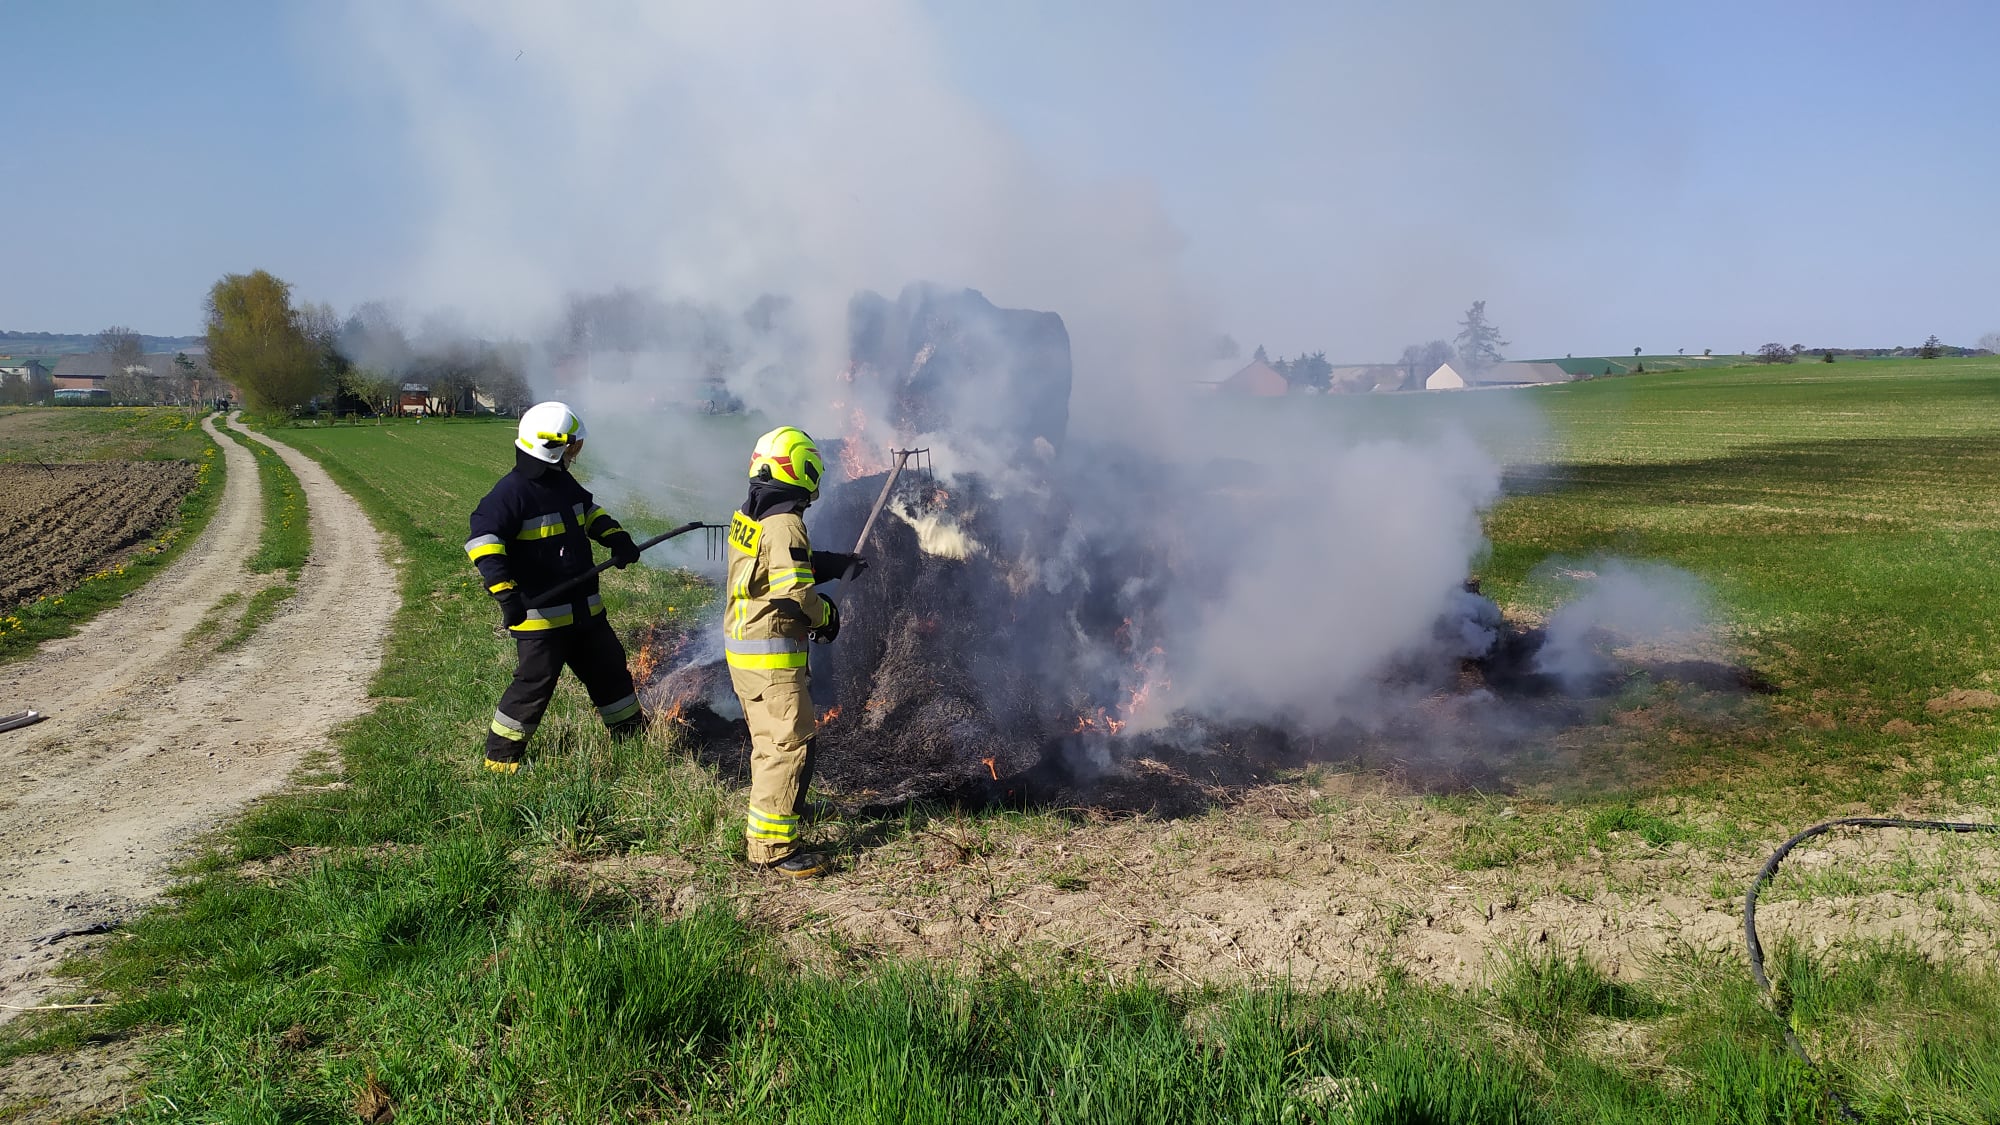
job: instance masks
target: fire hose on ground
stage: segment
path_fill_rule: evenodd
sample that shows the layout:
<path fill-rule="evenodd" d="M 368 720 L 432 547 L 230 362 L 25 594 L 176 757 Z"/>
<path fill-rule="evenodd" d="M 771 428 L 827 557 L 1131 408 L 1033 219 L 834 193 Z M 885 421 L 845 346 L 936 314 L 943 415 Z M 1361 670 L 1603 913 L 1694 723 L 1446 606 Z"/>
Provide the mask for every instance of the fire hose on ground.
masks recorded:
<path fill-rule="evenodd" d="M 1745 940 L 1752 977 L 1766 998 L 1779 1021 L 1786 1041 L 1793 1053 L 1817 1074 L 1818 1068 L 1791 1026 L 1789 1002 L 1774 991 L 1766 972 L 1764 950 L 1755 926 L 1758 894 L 1772 878 L 1787 855 L 1802 842 L 1840 827 L 1893 828 L 1961 833 L 2000 833 L 2000 823 L 1959 822 L 1880 817 L 1847 817 L 1819 823 L 1796 834 L 1782 843 L 1770 856 L 1746 893 L 1744 911 Z M 1840 1112 L 1849 1120 L 1863 1120 L 1840 1094 L 1829 1086 Z"/>

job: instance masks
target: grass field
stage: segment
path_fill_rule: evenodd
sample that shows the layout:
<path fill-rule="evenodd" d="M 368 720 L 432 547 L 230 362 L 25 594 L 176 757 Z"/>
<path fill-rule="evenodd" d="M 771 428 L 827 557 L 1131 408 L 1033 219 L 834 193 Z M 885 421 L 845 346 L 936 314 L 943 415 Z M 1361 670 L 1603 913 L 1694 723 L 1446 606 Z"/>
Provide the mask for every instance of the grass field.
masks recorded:
<path fill-rule="evenodd" d="M 39 459 L 50 463 L 103 460 L 201 459 L 210 444 L 197 424 L 204 411 L 146 407 L 0 407 L 0 461 L 32 461 Z"/>
<path fill-rule="evenodd" d="M 0 613 L 0 663 L 26 659 L 46 640 L 72 635 L 79 626 L 119 601 L 173 561 L 206 524 L 220 499 L 226 471 L 221 456 L 199 425 L 199 416 L 182 410 L 150 408 L 21 408 L 0 408 L 0 461 L 186 460 L 198 466 L 196 488 L 183 498 L 174 519 L 149 543 L 137 549 L 118 566 L 106 569 L 73 589 Z"/>
<path fill-rule="evenodd" d="M 1869 940 L 1821 950 L 1785 942 L 1772 960 L 1799 1032 L 1828 1063 L 1823 1077 L 1794 1062 L 1734 955 L 1687 952 L 1626 980 L 1554 946 L 1518 950 L 1483 984 L 1446 988 L 1390 963 L 1363 989 L 1114 978 L 1086 958 L 973 968 L 852 951 L 802 964 L 784 931 L 816 920 L 772 910 L 770 892 L 736 876 L 738 795 L 659 735 L 614 748 L 569 683 L 537 738 L 535 772 L 505 780 L 476 769 L 480 733 L 512 657 L 460 548 L 466 511 L 509 461 L 504 424 L 468 422 L 279 431 L 320 460 L 401 544 L 403 604 L 371 713 L 342 735 L 343 761 L 233 827 L 168 909 L 138 922 L 77 978 L 109 1006 L 14 1024 L 0 1056 L 146 1035 L 155 1067 L 142 1120 L 347 1120 L 370 1089 L 394 1101 L 398 1120 L 1815 1122 L 1835 1119 L 1823 1082 L 1832 1080 L 1869 1120 L 2000 1120 L 2000 970 Z M 1506 798 L 1387 796 L 1310 815 L 1371 818 L 1392 835 L 1418 817 L 1445 818 L 1450 833 L 1400 835 L 1433 879 L 1470 867 L 1531 867 L 1551 899 L 1600 893 L 1595 880 L 1621 858 L 1707 848 L 1743 874 L 1717 893 L 1739 895 L 1766 841 L 1812 819 L 1871 807 L 1990 818 L 2000 796 L 1991 710 L 1927 706 L 1950 692 L 2000 688 L 2000 649 L 1989 623 L 1996 524 L 1988 472 L 2000 450 L 2000 362 L 1939 361 L 1734 369 L 1605 380 L 1528 393 L 1546 423 L 1502 432 L 1521 487 L 1491 513 L 1487 589 L 1521 614 L 1547 607 L 1541 561 L 1615 553 L 1682 565 L 1714 587 L 1729 643 L 1781 688 L 1762 709 L 1706 725 L 1646 693 L 1623 703 L 1670 715 L 1661 726 L 1621 728 L 1651 769 L 1539 781 Z M 1073 830 L 1056 816 L 1000 813 L 960 820 L 921 813 L 868 829 L 883 855 L 953 832 L 990 858 Z M 708 593 L 675 573 L 637 569 L 610 575 L 605 598 L 620 628 L 698 609 Z M 1415 425 L 1431 398 L 1321 404 L 1357 429 Z M 675 875 L 670 903 L 586 877 L 604 856 Z M 1197 824 L 1124 825 L 1130 833 L 1241 832 L 1252 819 L 1223 808 Z M 1908 871 L 1911 894 L 1952 895 Z M 1817 890 L 1840 891 L 1841 869 L 1822 868 Z M 1813 894 L 1804 878 L 1773 888 L 1773 896 Z M 1115 874 L 1062 869 L 1073 885 Z"/>

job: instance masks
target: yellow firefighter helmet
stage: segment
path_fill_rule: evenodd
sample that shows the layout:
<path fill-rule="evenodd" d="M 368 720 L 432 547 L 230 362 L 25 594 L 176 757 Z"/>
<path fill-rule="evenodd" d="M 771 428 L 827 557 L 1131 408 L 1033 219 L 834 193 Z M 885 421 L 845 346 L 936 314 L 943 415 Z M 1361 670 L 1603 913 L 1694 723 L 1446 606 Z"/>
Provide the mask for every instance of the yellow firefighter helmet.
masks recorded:
<path fill-rule="evenodd" d="M 748 475 L 751 480 L 768 480 L 803 488 L 816 499 L 824 469 L 823 457 L 810 436 L 796 427 L 784 426 L 770 431 L 762 436 L 755 445 L 749 464 Z"/>

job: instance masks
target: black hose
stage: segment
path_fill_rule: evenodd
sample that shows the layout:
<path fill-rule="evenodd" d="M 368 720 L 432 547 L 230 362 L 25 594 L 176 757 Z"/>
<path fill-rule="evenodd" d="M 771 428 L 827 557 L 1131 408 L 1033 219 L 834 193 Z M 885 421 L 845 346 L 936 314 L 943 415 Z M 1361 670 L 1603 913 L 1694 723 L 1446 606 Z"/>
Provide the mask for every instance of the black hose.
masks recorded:
<path fill-rule="evenodd" d="M 1756 929 L 1755 916 L 1758 896 L 1763 886 L 1771 880 L 1785 857 L 1801 842 L 1839 827 L 1893 828 L 1914 829 L 1960 833 L 2000 832 L 2000 823 L 1956 822 L 1877 817 L 1848 817 L 1816 824 L 1787 839 L 1773 852 L 1746 892 L 1744 912 L 1745 937 L 1751 973 L 1755 982 L 1771 1003 L 1773 1011 L 1778 1017 L 1787 1043 L 1795 1055 L 1810 1068 L 1817 1070 L 1816 1064 L 1797 1037 L 1791 1025 L 1788 1002 L 1781 1002 L 1774 993 L 1765 969 L 1764 951 Z M 1838 1093 L 1833 1093 L 1840 1110 L 1849 1120 L 1862 1120 Z"/>

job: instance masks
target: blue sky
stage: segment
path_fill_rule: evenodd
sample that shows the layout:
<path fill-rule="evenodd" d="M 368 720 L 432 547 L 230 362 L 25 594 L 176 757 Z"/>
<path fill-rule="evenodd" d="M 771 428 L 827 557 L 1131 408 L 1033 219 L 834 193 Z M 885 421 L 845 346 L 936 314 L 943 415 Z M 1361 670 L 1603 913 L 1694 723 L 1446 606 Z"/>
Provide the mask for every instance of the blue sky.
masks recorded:
<path fill-rule="evenodd" d="M 1751 348 L 1766 341 L 1882 346 L 2000 331 L 1999 78 L 1990 62 L 2000 6 L 1974 3 L 1344 4 L 905 4 L 857 3 L 852 40 L 815 28 L 812 54 L 769 26 L 560 28 L 529 5 L 495 17 L 482 5 L 361 5 L 0 3 L 0 41 L 11 64 L 0 120 L 12 171 L 0 189 L 0 328 L 82 332 L 121 322 L 151 333 L 198 332 L 202 293 L 223 272 L 265 267 L 342 310 L 374 296 L 511 316 L 490 283 L 498 262 L 562 286 L 638 284 L 699 291 L 684 223 L 708 231 L 700 256 L 729 258 L 732 223 L 780 216 L 792 239 L 819 247 L 800 272 L 846 284 L 827 258 L 966 237 L 958 252 L 883 254 L 857 275 L 891 286 L 897 270 L 936 270 L 1010 300 L 1060 307 L 1131 286 L 1094 315 L 1140 316 L 1132 305 L 1170 301 L 1244 344 L 1370 360 L 1451 329 L 1467 302 L 1482 297 L 1521 355 Z M 921 194 L 907 188 L 921 163 L 831 173 L 852 209 L 774 196 L 739 214 L 729 200 L 778 179 L 814 180 L 803 132 L 857 129 L 841 112 L 892 119 L 911 102 L 947 103 L 854 135 L 857 144 L 934 145 L 956 173 Z M 707 78 L 652 89 L 644 51 L 596 69 L 578 60 L 654 35 L 660 67 Z M 710 193 L 695 183 L 719 129 L 769 143 L 735 145 Z M 464 251 L 546 222 L 550 236 L 474 261 Z M 729 283 L 785 276 L 783 252 L 767 247 Z M 1004 245 L 1041 226 L 1055 232 L 1028 269 Z M 633 162 L 656 119 L 671 165 Z M 630 144 L 576 135 L 618 121 Z M 922 55 L 892 86 L 873 75 Z M 984 237 L 976 230 L 995 206 L 1011 209 Z M 707 90 L 732 104 L 688 109 Z"/>

